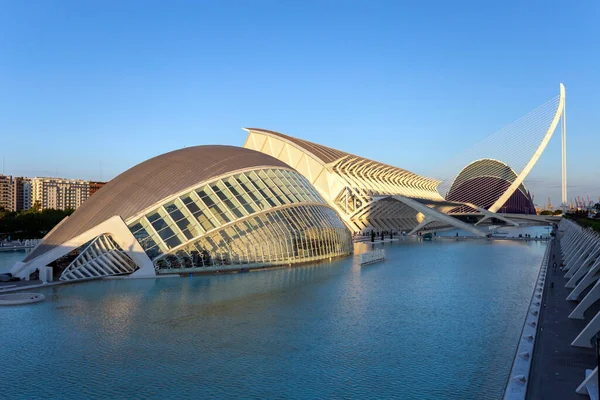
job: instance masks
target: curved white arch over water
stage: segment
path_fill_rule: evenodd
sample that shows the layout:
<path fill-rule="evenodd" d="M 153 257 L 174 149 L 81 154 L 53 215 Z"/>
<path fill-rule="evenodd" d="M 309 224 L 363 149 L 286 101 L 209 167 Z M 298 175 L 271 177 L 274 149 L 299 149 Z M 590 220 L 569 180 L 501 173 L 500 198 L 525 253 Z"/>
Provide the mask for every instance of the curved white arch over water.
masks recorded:
<path fill-rule="evenodd" d="M 479 197 L 484 196 L 487 204 L 491 204 L 489 211 L 495 212 L 500 211 L 517 189 L 523 185 L 525 179 L 531 171 L 550 141 L 562 116 L 563 124 L 562 153 L 563 163 L 563 198 L 566 197 L 565 138 L 565 121 L 564 117 L 565 103 L 565 88 L 561 82 L 559 94 L 529 113 L 504 127 L 481 141 L 469 146 L 454 155 L 428 174 L 441 180 L 437 190 L 446 198 L 454 181 L 465 168 L 477 160 L 486 159 L 497 160 L 506 165 L 515 172 L 515 178 L 511 179 L 509 187 L 501 187 L 483 190 Z M 482 176 L 492 175 L 493 171 L 484 169 L 480 171 Z"/>
<path fill-rule="evenodd" d="M 529 161 L 510 186 L 504 193 L 488 210 L 492 212 L 497 212 L 510 197 L 523 181 L 537 162 L 546 147 L 554 132 L 565 108 L 565 89 L 563 84 L 561 82 L 560 86 L 559 103 L 551 123 L 543 139 Z M 566 177 L 563 171 L 563 194 L 566 184 Z M 565 140 L 563 136 L 563 156 L 565 151 Z"/>

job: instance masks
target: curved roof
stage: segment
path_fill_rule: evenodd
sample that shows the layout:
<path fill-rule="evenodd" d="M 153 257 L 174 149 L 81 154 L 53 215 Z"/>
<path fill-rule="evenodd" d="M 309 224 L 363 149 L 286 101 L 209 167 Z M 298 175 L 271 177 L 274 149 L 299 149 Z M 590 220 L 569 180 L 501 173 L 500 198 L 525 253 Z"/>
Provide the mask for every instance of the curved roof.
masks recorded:
<path fill-rule="evenodd" d="M 427 183 L 435 189 L 440 181 L 432 178 L 425 177 L 404 169 L 386 164 L 349 153 L 305 140 L 297 138 L 274 131 L 258 128 L 243 128 L 248 131 L 253 131 L 281 138 L 292 143 L 321 160 L 325 165 L 346 158 L 352 159 L 357 162 L 369 163 L 373 165 L 377 165 L 383 168 L 391 169 L 410 177 L 415 181 Z"/>
<path fill-rule="evenodd" d="M 312 154 L 326 164 L 347 156 L 357 157 L 348 153 L 325 146 L 287 135 L 277 132 L 259 128 L 244 128 L 247 130 L 261 132 L 280 137 L 289 141 L 304 149 Z"/>
<path fill-rule="evenodd" d="M 279 167 L 290 168 L 287 164 L 263 153 L 241 147 L 213 145 L 184 148 L 157 156 L 141 163 L 120 174 L 105 185 L 84 202 L 71 216 L 64 220 L 52 231 L 44 239 L 23 261 L 28 261 L 73 238 L 116 215 L 126 220 L 165 198 L 173 194 L 212 178 L 238 170 L 256 167 Z"/>
<path fill-rule="evenodd" d="M 515 171 L 505 163 L 491 158 L 484 158 L 473 162 L 464 167 L 455 179 L 446 196 L 446 200 L 468 202 L 489 210 L 509 189 L 511 185 L 517 178 Z M 515 191 L 501 205 L 505 212 L 526 214 L 535 209 L 530 195 L 522 182 Z"/>
<path fill-rule="evenodd" d="M 473 162 L 464 167 L 453 182 L 448 192 L 447 197 L 449 196 L 462 185 L 466 182 L 475 178 L 490 177 L 498 178 L 510 183 L 514 182 L 517 177 L 516 172 L 509 166 L 505 163 L 491 158 L 484 158 Z M 524 184 L 519 185 L 519 190 L 524 194 L 528 194 Z"/>

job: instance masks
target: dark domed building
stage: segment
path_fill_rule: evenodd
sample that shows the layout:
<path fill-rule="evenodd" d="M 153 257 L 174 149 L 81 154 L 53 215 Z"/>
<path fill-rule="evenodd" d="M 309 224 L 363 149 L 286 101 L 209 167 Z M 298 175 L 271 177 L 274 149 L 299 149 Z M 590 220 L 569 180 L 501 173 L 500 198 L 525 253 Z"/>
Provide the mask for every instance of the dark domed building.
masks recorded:
<path fill-rule="evenodd" d="M 508 165 L 497 160 L 489 159 L 480 159 L 466 166 L 455 179 L 446 196 L 446 200 L 451 201 L 471 203 L 483 208 L 488 209 L 502 196 L 518 176 Z M 535 214 L 535 207 L 529 192 L 522 183 L 498 210 L 499 213 Z"/>

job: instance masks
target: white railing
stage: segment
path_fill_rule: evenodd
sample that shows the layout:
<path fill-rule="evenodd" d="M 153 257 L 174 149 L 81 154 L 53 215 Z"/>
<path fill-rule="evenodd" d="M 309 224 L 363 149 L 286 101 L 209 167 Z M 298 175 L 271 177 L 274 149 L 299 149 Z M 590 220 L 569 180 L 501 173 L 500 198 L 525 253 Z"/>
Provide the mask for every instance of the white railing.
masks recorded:
<path fill-rule="evenodd" d="M 360 254 L 360 263 L 361 265 L 366 264 L 377 262 L 385 259 L 385 250 L 383 249 L 378 249 L 366 253 Z"/>
<path fill-rule="evenodd" d="M 538 332 L 538 325 L 540 316 L 543 293 L 548 265 L 552 248 L 557 243 L 549 243 L 544 254 L 536 283 L 527 312 L 522 330 L 521 335 L 513 361 L 512 368 L 508 380 L 503 399 L 506 400 L 522 400 L 526 398 L 528 383 L 532 360 L 536 337 Z"/>

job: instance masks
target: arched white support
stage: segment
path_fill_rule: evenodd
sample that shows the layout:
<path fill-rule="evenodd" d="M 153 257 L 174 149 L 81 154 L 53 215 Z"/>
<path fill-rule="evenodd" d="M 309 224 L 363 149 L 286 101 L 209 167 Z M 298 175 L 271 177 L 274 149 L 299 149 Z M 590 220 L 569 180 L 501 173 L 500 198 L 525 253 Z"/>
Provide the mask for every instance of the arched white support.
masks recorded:
<path fill-rule="evenodd" d="M 600 258 L 595 260 L 584 277 L 575 287 L 571 292 L 567 298 L 567 300 L 573 301 L 577 301 L 579 297 L 585 290 L 585 289 L 598 280 L 599 277 L 598 274 L 600 271 Z"/>
<path fill-rule="evenodd" d="M 583 382 L 577 387 L 576 392 L 577 394 L 586 395 L 590 397 L 590 399 L 598 399 L 598 384 L 597 386 L 598 381 L 597 377 L 598 371 L 598 366 L 593 370 L 586 370 L 586 376 Z"/>
<path fill-rule="evenodd" d="M 594 286 L 571 313 L 568 318 L 577 319 L 584 319 L 584 314 L 590 306 L 592 306 L 600 297 L 600 281 L 597 275 L 599 268 L 600 264 L 596 264 L 592 272 L 590 270 L 591 277 L 589 280 L 583 279 L 586 281 L 581 283 L 582 288 L 576 288 L 577 292 L 574 294 L 575 290 L 570 294 L 567 300 L 576 300 L 581 292 L 588 286 L 595 281 L 596 282 Z"/>
<path fill-rule="evenodd" d="M 111 236 L 119 247 L 130 257 L 139 268 L 130 276 L 141 277 L 146 277 L 155 276 L 155 272 L 153 264 L 120 216 L 113 216 L 102 223 L 74 238 L 56 247 L 25 263 L 20 263 L 14 266 L 10 273 L 21 278 L 27 277 L 37 269 L 43 267 L 66 254 L 103 234 L 107 234 Z"/>
<path fill-rule="evenodd" d="M 485 216 L 476 223 L 473 225 L 477 226 L 483 222 L 488 219 L 495 218 L 503 221 L 509 225 L 516 226 L 518 227 L 520 225 L 518 223 L 510 220 L 497 213 L 492 212 L 476 205 L 471 203 L 464 203 L 467 205 L 480 212 Z"/>
<path fill-rule="evenodd" d="M 580 251 L 578 256 L 574 257 L 572 262 L 570 263 L 570 267 L 564 277 L 568 279 L 572 279 L 583 265 L 590 265 L 585 263 L 585 262 L 600 244 L 600 241 L 592 239 L 586 242 L 586 243 Z M 573 288 L 574 286 L 566 286 Z"/>
<path fill-rule="evenodd" d="M 574 226 L 568 231 L 570 232 L 565 232 L 566 239 L 565 241 L 565 245 L 561 247 L 561 253 L 565 260 L 570 257 L 571 253 L 580 245 L 580 239 L 584 233 L 583 229 L 578 226 Z"/>
<path fill-rule="evenodd" d="M 600 254 L 600 243 L 598 243 L 593 250 L 586 259 L 582 262 L 580 267 L 578 267 L 577 271 L 566 284 L 565 287 L 570 288 L 575 288 L 580 280 L 583 276 L 588 276 L 590 269 L 593 269 L 593 266 L 600 261 L 598 257 Z"/>
<path fill-rule="evenodd" d="M 439 221 L 454 227 L 468 231 L 479 237 L 485 237 L 485 233 L 481 231 L 473 226 L 448 215 L 440 212 L 417 201 L 403 196 L 391 196 L 395 199 L 405 204 L 415 210 L 422 213 L 431 220 L 428 222 Z"/>
<path fill-rule="evenodd" d="M 594 317 L 571 344 L 572 346 L 581 347 L 592 348 L 591 342 L 593 338 L 600 330 L 600 313 L 597 313 Z"/>
<path fill-rule="evenodd" d="M 522 183 L 533 167 L 537 162 L 551 138 L 556 128 L 564 109 L 565 99 L 565 89 L 562 83 L 560 85 L 560 92 L 559 103 L 553 119 L 543 139 L 530 160 L 509 187 L 496 201 L 488 210 L 492 212 L 496 212 L 503 206 Z"/>
<path fill-rule="evenodd" d="M 435 220 L 431 218 L 426 216 L 424 220 L 420 223 L 412 230 L 408 233 L 409 236 L 415 234 L 424 227 L 431 222 L 435 221 Z"/>
<path fill-rule="evenodd" d="M 574 233 L 572 234 L 567 236 L 566 233 L 564 238 L 562 239 L 563 243 L 561 243 L 561 251 L 562 259 L 565 260 L 570 252 L 572 250 L 573 246 L 577 245 L 576 237 L 574 236 L 578 235 L 578 233 Z"/>
<path fill-rule="evenodd" d="M 581 235 L 577 237 L 579 241 L 572 248 L 563 258 L 565 261 L 565 265 L 564 270 L 567 271 L 573 266 L 574 258 L 578 256 L 583 247 L 589 242 L 585 235 Z"/>
<path fill-rule="evenodd" d="M 562 239 L 561 247 L 560 251 L 563 256 L 563 258 L 567 256 L 568 252 L 572 249 L 573 246 L 577 244 L 577 237 L 580 233 L 580 231 L 578 230 L 574 232 L 570 231 L 564 233 L 564 237 Z"/>
<path fill-rule="evenodd" d="M 575 234 L 572 242 L 569 246 L 565 248 L 564 256 L 565 260 L 570 259 L 575 252 L 581 247 L 582 243 L 582 241 L 585 237 L 585 233 L 582 229 L 578 229 L 578 230 Z"/>

